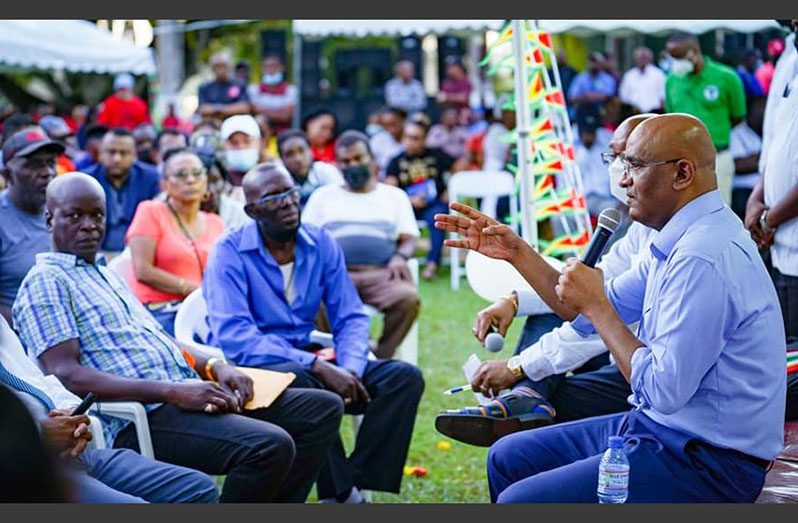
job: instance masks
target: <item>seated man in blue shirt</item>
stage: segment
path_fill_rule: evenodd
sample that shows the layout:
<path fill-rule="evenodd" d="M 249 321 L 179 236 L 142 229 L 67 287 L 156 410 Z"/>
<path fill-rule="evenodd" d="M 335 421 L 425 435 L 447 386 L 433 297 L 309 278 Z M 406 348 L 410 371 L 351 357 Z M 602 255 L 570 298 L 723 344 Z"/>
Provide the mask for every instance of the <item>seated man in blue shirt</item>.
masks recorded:
<path fill-rule="evenodd" d="M 100 162 L 85 171 L 99 181 L 105 192 L 107 209 L 106 214 L 106 232 L 102 250 L 108 255 L 119 254 L 125 247 L 125 236 L 139 202 L 152 199 L 160 193 L 160 177 L 155 167 L 136 160 L 136 142 L 131 132 L 123 128 L 115 128 L 106 133 L 101 144 Z"/>
<path fill-rule="evenodd" d="M 392 360 L 369 360 L 369 321 L 354 285 L 348 275 L 342 250 L 327 232 L 314 226 L 300 224 L 299 191 L 287 170 L 274 162 L 257 165 L 244 177 L 243 186 L 247 203 L 245 210 L 254 221 L 233 231 L 218 242 L 209 259 L 203 283 L 211 332 L 209 343 L 222 348 L 229 359 L 240 365 L 295 372 L 297 386 L 328 389 L 342 397 L 348 413 L 365 414 L 353 453 L 347 459 L 340 438 L 333 446 L 328 465 L 321 473 L 318 484 L 319 497 L 326 500 L 355 501 L 359 499 L 359 489 L 399 492 L 404 465 L 412 433 L 417 407 L 424 385 L 420 370 L 406 363 Z M 309 337 L 323 303 L 334 335 L 336 362 L 328 362 L 313 353 Z"/>
<path fill-rule="evenodd" d="M 630 467 L 628 502 L 753 502 L 759 495 L 770 463 L 782 450 L 785 401 L 784 332 L 776 293 L 756 247 L 733 212 L 723 202 L 717 187 L 714 148 L 705 124 L 686 114 L 670 114 L 648 118 L 631 133 L 622 159 L 625 169 L 620 185 L 627 190 L 630 218 L 656 230 L 651 239 L 649 256 L 604 286 L 601 273 L 571 258 L 560 275 L 505 225 L 484 226 L 484 221 L 446 215 L 435 216 L 443 229 L 463 234 L 465 239 L 449 241 L 450 246 L 476 249 L 492 257 L 509 260 L 555 312 L 570 322 L 582 336 L 598 331 L 630 386 L 634 410 L 627 414 L 607 415 L 510 435 L 492 445 L 488 459 L 488 478 L 492 500 L 502 502 L 596 502 L 597 468 L 610 435 L 623 436 Z M 640 321 L 636 336 L 624 324 Z"/>
<path fill-rule="evenodd" d="M 29 355 L 37 357 L 45 371 L 55 375 L 74 394 L 94 393 L 102 400 L 138 401 L 145 405 L 155 457 L 164 462 L 191 467 L 213 475 L 226 475 L 221 502 L 304 502 L 338 434 L 343 405 L 339 397 L 324 390 L 292 389 L 285 391 L 267 408 L 242 410 L 252 396 L 252 382 L 242 372 L 218 358 L 209 358 L 182 347 L 192 358 L 186 357 L 115 272 L 108 269 L 97 253 L 105 228 L 105 201 L 103 189 L 92 177 L 81 173 L 67 173 L 53 180 L 47 188 L 47 224 L 52 233 L 53 252 L 38 254 L 36 264 L 24 279 L 12 310 L 13 322 Z M 137 439 L 133 425 L 124 419 L 103 416 L 106 444 L 119 448 L 137 448 Z"/>

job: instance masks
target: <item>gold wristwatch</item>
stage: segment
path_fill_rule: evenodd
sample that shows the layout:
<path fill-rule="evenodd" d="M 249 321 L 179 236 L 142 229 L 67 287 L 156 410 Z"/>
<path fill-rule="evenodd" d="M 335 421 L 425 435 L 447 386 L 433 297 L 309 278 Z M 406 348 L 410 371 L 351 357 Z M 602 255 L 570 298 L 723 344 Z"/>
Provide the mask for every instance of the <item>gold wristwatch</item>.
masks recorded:
<path fill-rule="evenodd" d="M 525 375 L 521 366 L 521 361 L 519 356 L 513 356 L 507 360 L 507 367 L 516 379 L 520 379 Z"/>

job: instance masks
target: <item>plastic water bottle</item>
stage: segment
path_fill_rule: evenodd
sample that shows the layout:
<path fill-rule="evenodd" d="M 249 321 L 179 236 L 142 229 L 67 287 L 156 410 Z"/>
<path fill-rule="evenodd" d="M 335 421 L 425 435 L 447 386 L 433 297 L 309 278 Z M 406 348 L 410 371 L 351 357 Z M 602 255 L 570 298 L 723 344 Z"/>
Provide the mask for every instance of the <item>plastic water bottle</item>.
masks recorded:
<path fill-rule="evenodd" d="M 617 504 L 624 503 L 628 496 L 629 473 L 630 467 L 629 462 L 623 450 L 623 438 L 619 436 L 609 436 L 608 447 L 601 460 L 599 466 L 597 495 L 599 502 L 603 504 Z"/>

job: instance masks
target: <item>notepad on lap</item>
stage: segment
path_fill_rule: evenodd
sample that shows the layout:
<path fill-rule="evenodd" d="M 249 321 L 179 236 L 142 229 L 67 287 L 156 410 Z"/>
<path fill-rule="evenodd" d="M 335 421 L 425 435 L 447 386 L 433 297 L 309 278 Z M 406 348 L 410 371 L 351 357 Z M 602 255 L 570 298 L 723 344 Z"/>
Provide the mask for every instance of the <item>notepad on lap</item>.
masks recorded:
<path fill-rule="evenodd" d="M 274 401 L 295 379 L 295 374 L 290 372 L 286 373 L 255 368 L 241 367 L 236 368 L 251 378 L 253 382 L 253 398 L 245 406 L 245 410 L 252 410 L 260 408 L 265 408 L 271 405 Z"/>

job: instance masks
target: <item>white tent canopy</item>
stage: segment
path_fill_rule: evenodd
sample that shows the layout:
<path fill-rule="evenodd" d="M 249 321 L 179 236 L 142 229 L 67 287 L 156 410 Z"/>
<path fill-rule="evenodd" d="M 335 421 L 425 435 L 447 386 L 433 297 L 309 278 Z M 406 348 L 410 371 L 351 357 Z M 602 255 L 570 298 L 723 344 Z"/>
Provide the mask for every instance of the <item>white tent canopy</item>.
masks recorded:
<path fill-rule="evenodd" d="M 110 32 L 102 30 L 90 22 L 81 20 L 0 20 L 0 65 L 29 69 L 60 70 L 89 73 L 109 73 L 128 72 L 134 74 L 155 74 L 156 67 L 152 51 L 148 48 L 140 48 L 127 41 L 121 41 L 114 38 Z"/>
<path fill-rule="evenodd" d="M 746 33 L 779 27 L 775 20 L 540 20 L 541 27 L 553 33 L 562 33 L 566 32 L 582 37 L 600 34 L 610 34 L 614 36 L 625 36 L 635 33 L 658 34 L 676 31 L 686 31 L 698 34 L 715 29 L 726 29 Z M 306 37 L 350 36 L 359 37 L 370 35 L 401 35 L 455 32 L 460 31 L 499 30 L 504 24 L 506 20 L 411 20 L 294 20 L 293 25 L 294 32 Z"/>
<path fill-rule="evenodd" d="M 420 20 L 413 19 L 409 20 L 293 20 L 293 31 L 305 37 L 351 36 L 356 37 L 368 36 L 425 35 L 429 33 L 443 33 L 457 31 L 499 30 L 504 24 L 505 20 Z"/>

